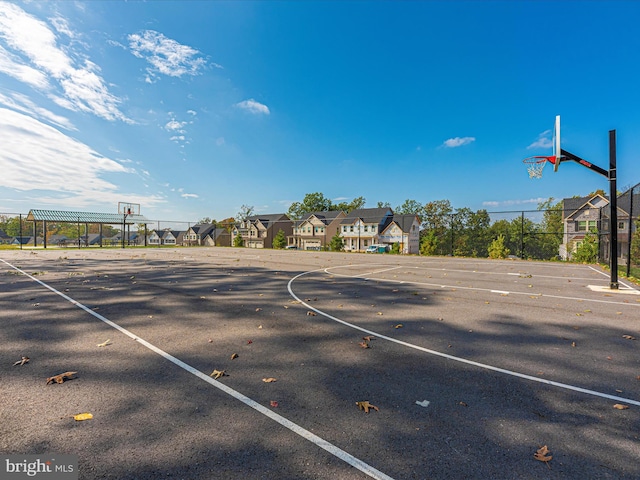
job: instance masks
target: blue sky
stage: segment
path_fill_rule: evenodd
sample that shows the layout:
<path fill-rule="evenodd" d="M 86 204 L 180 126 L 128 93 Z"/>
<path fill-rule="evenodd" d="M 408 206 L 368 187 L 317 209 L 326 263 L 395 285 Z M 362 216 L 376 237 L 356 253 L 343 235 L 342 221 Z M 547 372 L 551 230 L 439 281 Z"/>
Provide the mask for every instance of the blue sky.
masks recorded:
<path fill-rule="evenodd" d="M 541 200 L 587 194 L 600 188 L 608 192 L 608 180 L 574 163 L 563 163 L 557 173 L 548 165 L 541 180 L 530 180 L 521 159 L 531 155 L 551 155 L 550 133 L 556 115 L 562 115 L 562 148 L 608 169 L 608 130 L 618 130 L 618 188 L 640 183 L 640 36 L 640 3 L 625 1 L 509 1 L 353 1 L 295 1 L 0 2 L 0 213 L 26 213 L 31 208 L 115 212 L 119 200 L 142 204 L 142 213 L 152 219 L 195 221 L 206 216 L 220 220 L 236 214 L 242 205 L 253 206 L 257 213 L 281 213 L 308 193 L 319 192 L 336 202 L 363 196 L 369 208 L 388 201 L 394 208 L 409 198 L 421 202 L 449 199 L 453 207 L 492 211 L 534 209 Z"/>

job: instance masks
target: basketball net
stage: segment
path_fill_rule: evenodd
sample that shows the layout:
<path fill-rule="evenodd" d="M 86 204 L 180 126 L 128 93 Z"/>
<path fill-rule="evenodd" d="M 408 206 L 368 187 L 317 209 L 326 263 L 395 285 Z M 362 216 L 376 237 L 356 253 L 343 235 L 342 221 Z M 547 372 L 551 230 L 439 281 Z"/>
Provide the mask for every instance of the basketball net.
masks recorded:
<path fill-rule="evenodd" d="M 547 162 L 555 163 L 555 156 L 534 156 L 523 159 L 523 163 L 527 166 L 527 170 L 530 178 L 535 178 L 537 179 L 542 178 L 543 170 Z"/>

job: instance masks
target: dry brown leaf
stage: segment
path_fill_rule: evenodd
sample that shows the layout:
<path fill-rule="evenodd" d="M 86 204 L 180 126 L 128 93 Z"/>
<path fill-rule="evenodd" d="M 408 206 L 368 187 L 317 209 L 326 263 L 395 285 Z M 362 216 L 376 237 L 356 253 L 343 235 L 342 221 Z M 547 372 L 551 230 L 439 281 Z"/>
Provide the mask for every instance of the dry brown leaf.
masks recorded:
<path fill-rule="evenodd" d="M 384 314 L 381 312 L 377 312 L 377 315 L 381 315 L 380 316 Z"/>
<path fill-rule="evenodd" d="M 83 413 L 79 414 L 73 415 L 73 417 L 76 421 L 80 421 L 92 419 L 93 417 L 94 416 L 90 413 Z"/>
<path fill-rule="evenodd" d="M 574 347 L 576 347 L 576 342 L 574 342 L 576 341 L 572 342 L 571 346 Z"/>
<path fill-rule="evenodd" d="M 358 345 L 365 349 L 371 348 L 370 347 L 370 345 L 365 341 L 361 342 L 360 341 Z"/>
<path fill-rule="evenodd" d="M 356 404 L 360 409 L 365 411 L 365 413 L 369 413 L 369 409 L 373 409 L 379 412 L 379 408 L 369 403 L 369 401 L 359 401 L 361 402 L 356 402 Z"/>
<path fill-rule="evenodd" d="M 47 385 L 54 382 L 60 384 L 64 383 L 65 379 L 70 379 L 68 380 L 74 379 L 73 375 L 77 374 L 77 372 L 72 372 L 71 371 L 60 374 L 47 378 L 47 382 L 46 383 Z"/>
<path fill-rule="evenodd" d="M 109 339 L 102 343 L 98 344 L 97 343 L 97 347 L 105 347 L 111 344 L 111 340 Z"/>
<path fill-rule="evenodd" d="M 270 402 L 270 406 L 274 408 L 277 408 L 279 404 L 277 401 L 271 400 Z"/>
<path fill-rule="evenodd" d="M 238 358 L 239 355 L 237 353 L 233 353 L 230 358 L 233 360 L 234 359 Z"/>
<path fill-rule="evenodd" d="M 373 336 L 366 336 L 361 338 L 364 338 L 362 339 L 368 342 L 376 338 Z"/>
<path fill-rule="evenodd" d="M 13 366 L 15 366 L 20 365 L 20 366 L 25 364 L 29 362 L 29 357 L 23 356 L 22 355 L 21 360 L 20 360 L 14 363 Z"/>
<path fill-rule="evenodd" d="M 460 404 L 459 405 L 463 406 L 464 407 L 468 407 L 468 404 L 462 401 L 458 403 Z"/>
<path fill-rule="evenodd" d="M 613 408 L 620 410 L 625 410 L 629 408 L 629 406 L 621 404 L 615 404 L 614 403 Z"/>
<path fill-rule="evenodd" d="M 547 463 L 551 461 L 553 457 L 549 455 L 550 451 L 546 445 L 544 446 L 539 448 L 534 455 L 534 459 Z"/>
<path fill-rule="evenodd" d="M 623 335 L 622 337 L 629 340 L 636 340 L 636 338 L 630 335 Z"/>
<path fill-rule="evenodd" d="M 398 324 L 393 327 L 396 329 L 403 328 L 403 325 L 402 324 Z"/>
<path fill-rule="evenodd" d="M 214 369 L 212 373 L 208 376 L 214 377 L 212 378 L 217 379 L 224 376 L 228 376 L 228 375 L 225 370 L 218 370 Z"/>
<path fill-rule="evenodd" d="M 269 378 L 263 378 L 262 381 L 266 383 L 272 383 L 277 381 L 277 379 L 272 377 L 267 377 Z"/>
<path fill-rule="evenodd" d="M 307 316 L 317 316 L 317 314 L 315 312 L 311 311 L 307 311 Z"/>

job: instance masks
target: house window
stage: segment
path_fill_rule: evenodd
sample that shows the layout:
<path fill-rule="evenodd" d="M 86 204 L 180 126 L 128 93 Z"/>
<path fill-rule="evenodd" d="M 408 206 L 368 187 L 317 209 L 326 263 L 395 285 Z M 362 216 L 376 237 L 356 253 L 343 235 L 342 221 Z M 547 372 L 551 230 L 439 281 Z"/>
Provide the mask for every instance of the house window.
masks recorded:
<path fill-rule="evenodd" d="M 577 222 L 577 231 L 581 232 L 585 232 L 587 231 L 592 232 L 596 232 L 597 230 L 597 221 L 593 220 L 583 220 Z"/>
<path fill-rule="evenodd" d="M 625 222 L 618 222 L 618 230 L 624 230 L 625 228 Z"/>
<path fill-rule="evenodd" d="M 346 233 L 347 231 L 347 226 L 343 226 L 343 233 Z"/>
<path fill-rule="evenodd" d="M 354 226 L 352 226 L 354 225 L 350 226 L 350 232 L 354 232 Z"/>

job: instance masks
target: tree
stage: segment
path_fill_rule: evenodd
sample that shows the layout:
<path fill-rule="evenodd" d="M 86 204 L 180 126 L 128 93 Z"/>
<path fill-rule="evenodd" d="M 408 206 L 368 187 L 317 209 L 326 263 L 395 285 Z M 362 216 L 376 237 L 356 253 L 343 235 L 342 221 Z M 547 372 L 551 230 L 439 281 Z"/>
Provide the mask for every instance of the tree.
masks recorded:
<path fill-rule="evenodd" d="M 336 232 L 336 233 L 331 239 L 329 246 L 330 246 L 330 250 L 333 251 L 339 252 L 344 250 L 344 241 L 342 237 L 340 236 L 339 232 Z"/>
<path fill-rule="evenodd" d="M 391 206 L 389 202 L 384 202 L 378 201 L 377 204 L 377 208 L 391 208 Z"/>
<path fill-rule="evenodd" d="M 350 202 L 341 202 L 337 204 L 331 206 L 331 210 L 338 211 L 342 211 L 347 214 L 352 211 L 359 209 L 364 208 L 366 201 L 364 197 L 360 196 L 360 197 L 355 198 Z"/>
<path fill-rule="evenodd" d="M 214 221 L 213 223 L 210 217 L 205 217 L 201 219 L 196 223 L 201 224 L 210 224 L 215 223 Z"/>
<path fill-rule="evenodd" d="M 415 200 L 406 199 L 401 206 L 396 207 L 395 213 L 402 215 L 417 215 L 422 218 L 424 208 L 422 204 Z"/>
<path fill-rule="evenodd" d="M 400 254 L 400 244 L 399 242 L 395 242 L 392 246 L 390 250 L 390 253 L 395 254 Z"/>
<path fill-rule="evenodd" d="M 494 239 L 489 246 L 488 250 L 489 258 L 496 259 L 502 259 L 507 258 L 510 252 L 508 248 L 506 248 L 504 243 L 505 239 L 503 235 L 499 235 L 498 238 Z"/>
<path fill-rule="evenodd" d="M 238 233 L 234 238 L 233 242 L 233 246 L 236 247 L 244 247 L 244 241 L 240 233 Z"/>
<path fill-rule="evenodd" d="M 287 242 L 284 231 L 280 229 L 274 238 L 272 243 L 272 247 L 275 249 L 284 249 L 287 243 Z"/>
<path fill-rule="evenodd" d="M 420 255 L 436 255 L 437 250 L 438 246 L 438 239 L 434 230 L 430 230 L 421 236 L 420 243 Z"/>
<path fill-rule="evenodd" d="M 243 204 L 240 208 L 240 210 L 237 215 L 237 216 L 241 221 L 245 221 L 254 214 L 254 207 Z"/>
<path fill-rule="evenodd" d="M 598 256 L 598 241 L 597 234 L 589 232 L 586 232 L 583 242 L 579 242 L 574 252 L 571 256 L 571 261 L 582 263 L 596 263 Z"/>
<path fill-rule="evenodd" d="M 296 202 L 292 203 L 287 213 L 290 218 L 297 220 L 308 213 L 319 211 L 325 211 L 332 210 L 332 201 L 319 192 L 312 193 L 306 194 L 302 202 Z"/>

